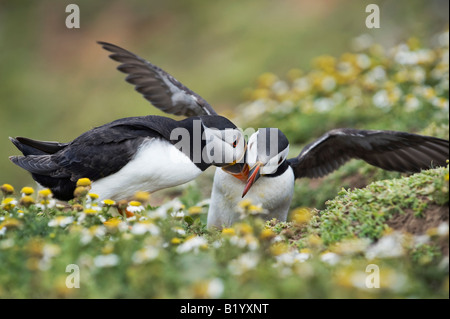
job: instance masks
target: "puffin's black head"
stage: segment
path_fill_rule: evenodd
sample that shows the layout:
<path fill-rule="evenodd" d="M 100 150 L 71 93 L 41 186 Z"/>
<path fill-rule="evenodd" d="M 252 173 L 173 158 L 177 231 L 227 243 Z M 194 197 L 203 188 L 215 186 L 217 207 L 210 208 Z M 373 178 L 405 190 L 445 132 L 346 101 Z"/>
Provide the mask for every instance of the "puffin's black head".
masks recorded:
<path fill-rule="evenodd" d="M 260 176 L 264 175 L 268 175 L 268 176 L 276 174 L 279 168 L 284 165 L 289 152 L 289 144 L 288 140 L 281 130 L 274 128 L 261 128 L 249 138 L 248 144 L 247 157 L 246 161 L 249 166 L 250 170 L 248 174 L 248 179 L 242 196 L 244 197 L 245 195 Z"/>
<path fill-rule="evenodd" d="M 207 162 L 216 166 L 226 167 L 230 167 L 236 164 L 244 161 L 244 159 L 246 148 L 246 142 L 242 132 L 229 120 L 224 117 L 216 115 L 211 116 L 201 116 L 199 117 L 202 123 L 203 129 L 202 139 L 205 141 L 205 145 L 202 151 L 202 158 Z M 236 170 L 235 166 L 232 170 Z"/>

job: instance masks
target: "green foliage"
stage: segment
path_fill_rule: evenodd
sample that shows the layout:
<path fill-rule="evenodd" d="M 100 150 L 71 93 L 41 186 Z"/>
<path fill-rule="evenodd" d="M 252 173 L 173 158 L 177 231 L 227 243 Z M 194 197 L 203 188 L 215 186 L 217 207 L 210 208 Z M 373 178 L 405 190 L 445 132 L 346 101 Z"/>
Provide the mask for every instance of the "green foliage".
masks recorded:
<path fill-rule="evenodd" d="M 135 201 L 126 204 L 98 203 L 93 195 L 80 198 L 65 206 L 58 205 L 47 196 L 45 206 L 41 195 L 33 196 L 35 204 L 25 206 L 19 195 L 5 193 L 0 211 L 0 268 L 9 270 L 0 272 L 0 297 L 19 298 L 318 298 L 419 297 L 448 298 L 448 277 L 438 243 L 448 239 L 448 227 L 429 231 L 425 242 L 423 237 L 397 237 L 398 233 L 390 231 L 385 222 L 407 209 L 424 212 L 425 207 L 422 203 L 437 204 L 442 197 L 448 197 L 448 167 L 426 171 L 409 177 L 372 183 L 368 187 L 351 191 L 343 189 L 335 199 L 327 202 L 325 209 L 321 211 L 304 209 L 295 210 L 289 222 L 279 223 L 275 220 L 264 223 L 255 215 L 248 216 L 240 222 L 221 231 L 206 230 L 204 219 L 206 204 L 201 202 L 188 207 L 176 199 L 154 208 Z M 382 289 L 366 288 L 366 266 L 375 263 L 380 269 Z M 66 272 L 66 266 L 74 264 L 80 268 L 80 288 L 67 288 L 66 281 L 71 272 Z M 182 196 L 186 202 L 191 202 L 199 196 L 195 189 L 187 187 Z M 390 236 L 396 240 L 387 247 L 375 248 Z M 127 216 L 117 214 L 117 204 L 127 211 Z M 400 245 L 401 250 L 392 256 L 392 249 Z"/>

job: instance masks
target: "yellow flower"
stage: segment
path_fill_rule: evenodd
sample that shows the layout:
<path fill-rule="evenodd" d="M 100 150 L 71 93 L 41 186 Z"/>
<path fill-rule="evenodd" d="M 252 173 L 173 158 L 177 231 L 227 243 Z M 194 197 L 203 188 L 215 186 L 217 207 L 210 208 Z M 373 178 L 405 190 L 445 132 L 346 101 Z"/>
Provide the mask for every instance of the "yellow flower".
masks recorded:
<path fill-rule="evenodd" d="M 188 214 L 191 215 L 196 215 L 201 214 L 203 210 L 202 211 L 202 207 L 198 206 L 193 206 L 188 209 Z"/>
<path fill-rule="evenodd" d="M 253 227 L 250 225 L 246 223 L 239 223 L 235 225 L 236 230 L 242 235 L 252 234 L 253 232 Z"/>
<path fill-rule="evenodd" d="M 295 209 L 292 213 L 292 221 L 297 224 L 305 224 L 309 222 L 312 216 L 311 210 L 309 208 L 305 207 Z"/>
<path fill-rule="evenodd" d="M 74 191 L 74 197 L 81 198 L 79 197 L 83 197 L 87 195 L 89 190 L 87 187 L 81 186 L 77 186 L 75 190 Z"/>
<path fill-rule="evenodd" d="M 84 212 L 84 213 L 88 215 L 92 215 L 97 214 L 98 211 L 94 209 L 90 208 L 89 209 L 85 209 Z"/>
<path fill-rule="evenodd" d="M 257 80 L 258 86 L 261 88 L 270 88 L 278 79 L 278 78 L 275 74 L 268 72 L 267 72 L 260 75 Z"/>
<path fill-rule="evenodd" d="M 232 236 L 235 235 L 235 231 L 234 228 L 223 228 L 221 234 L 222 232 L 222 235 Z"/>
<path fill-rule="evenodd" d="M 6 197 L 8 198 L 3 199 L 1 203 L 1 207 L 5 209 L 6 210 L 10 210 L 14 208 L 17 204 L 17 200 L 16 199 L 11 197 Z"/>
<path fill-rule="evenodd" d="M 181 243 L 183 241 L 179 238 L 177 237 L 173 237 L 175 238 L 172 238 L 170 242 L 171 242 L 171 244 L 177 245 Z"/>
<path fill-rule="evenodd" d="M 260 239 L 266 240 L 267 239 L 271 239 L 275 237 L 276 235 L 271 229 L 267 228 L 266 228 L 262 230 L 260 234 Z"/>
<path fill-rule="evenodd" d="M 34 193 L 34 189 L 31 187 L 23 187 L 20 192 L 23 194 L 28 195 L 30 195 Z"/>
<path fill-rule="evenodd" d="M 136 192 L 134 196 L 134 200 L 138 201 L 142 203 L 147 203 L 150 199 L 150 193 L 142 191 L 138 191 L 140 192 Z"/>
<path fill-rule="evenodd" d="M 142 205 L 141 202 L 137 201 L 130 201 L 129 204 L 131 206 L 133 206 L 137 207 Z"/>
<path fill-rule="evenodd" d="M 270 91 L 267 89 L 263 88 L 260 88 L 256 89 L 252 92 L 251 97 L 252 100 L 266 99 L 270 97 Z"/>
<path fill-rule="evenodd" d="M 23 206 L 28 207 L 36 202 L 34 200 L 31 196 L 27 195 L 25 196 L 23 196 L 20 200 L 20 204 Z"/>
<path fill-rule="evenodd" d="M 91 185 L 91 182 L 89 178 L 80 178 L 79 180 L 78 178 L 78 182 L 77 180 L 76 186 L 82 186 L 86 187 Z"/>
<path fill-rule="evenodd" d="M 122 220 L 116 217 L 114 217 L 109 219 L 103 223 L 106 227 L 112 229 L 117 228 L 122 221 Z"/>
<path fill-rule="evenodd" d="M 95 200 L 99 198 L 99 195 L 94 193 L 89 193 L 88 196 L 89 196 L 91 200 Z"/>
<path fill-rule="evenodd" d="M 270 252 L 275 256 L 277 256 L 287 252 L 288 250 L 288 248 L 287 244 L 280 242 L 278 242 L 274 244 L 270 247 Z"/>
<path fill-rule="evenodd" d="M 106 199 L 102 201 L 103 205 L 108 206 L 112 206 L 116 204 L 114 200 L 108 199 Z"/>
<path fill-rule="evenodd" d="M 39 196 L 43 198 L 47 198 L 51 196 L 52 194 L 51 190 L 47 188 L 47 189 L 40 190 L 38 193 Z"/>
<path fill-rule="evenodd" d="M 328 73 L 332 73 L 335 69 L 336 62 L 336 58 L 332 56 L 326 55 L 321 55 L 313 60 L 313 65 L 317 68 L 322 70 Z"/>
<path fill-rule="evenodd" d="M 4 227 L 8 228 L 6 229 L 16 228 L 20 226 L 21 222 L 18 220 L 14 218 L 10 218 L 5 220 L 1 223 L 0 224 L 0 229 L 2 229 Z"/>
<path fill-rule="evenodd" d="M 6 195 L 10 195 L 14 193 L 14 187 L 12 185 L 8 184 L 3 184 L 0 188 L 2 192 Z"/>
<path fill-rule="evenodd" d="M 246 209 L 247 208 L 252 204 L 251 200 L 247 199 L 245 199 L 243 200 L 238 203 L 239 207 Z"/>

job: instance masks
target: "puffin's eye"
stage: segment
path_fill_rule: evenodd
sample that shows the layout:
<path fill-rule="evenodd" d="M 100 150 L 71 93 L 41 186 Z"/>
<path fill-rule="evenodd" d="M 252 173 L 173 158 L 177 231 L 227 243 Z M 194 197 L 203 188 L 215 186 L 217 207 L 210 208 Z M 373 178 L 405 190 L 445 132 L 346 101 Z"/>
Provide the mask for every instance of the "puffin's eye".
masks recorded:
<path fill-rule="evenodd" d="M 283 159 L 281 156 L 278 162 L 278 166 L 279 165 L 282 163 Z"/>
<path fill-rule="evenodd" d="M 236 148 L 238 141 L 238 139 L 237 139 L 232 143 L 232 147 L 235 148 Z"/>

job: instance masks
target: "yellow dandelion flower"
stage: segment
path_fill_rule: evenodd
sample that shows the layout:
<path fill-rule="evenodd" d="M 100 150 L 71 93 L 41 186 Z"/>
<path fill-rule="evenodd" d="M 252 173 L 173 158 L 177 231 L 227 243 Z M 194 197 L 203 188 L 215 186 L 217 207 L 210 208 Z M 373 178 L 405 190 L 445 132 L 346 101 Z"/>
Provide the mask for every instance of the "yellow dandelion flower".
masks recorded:
<path fill-rule="evenodd" d="M 274 238 L 276 236 L 275 232 L 268 228 L 266 228 L 262 230 L 260 234 L 260 239 L 265 240 Z"/>
<path fill-rule="evenodd" d="M 259 88 L 252 91 L 251 98 L 252 100 L 267 99 L 270 97 L 270 92 L 268 89 L 264 88 Z"/>
<path fill-rule="evenodd" d="M 243 235 L 253 234 L 253 227 L 250 225 L 246 223 L 238 223 L 240 224 L 236 224 L 235 227 L 238 232 Z"/>
<path fill-rule="evenodd" d="M 89 178 L 82 178 L 78 179 L 78 180 L 76 184 L 76 186 L 81 186 L 86 187 L 91 185 L 91 182 Z"/>
<path fill-rule="evenodd" d="M 26 195 L 24 196 L 20 199 L 20 205 L 27 207 L 28 207 L 36 202 L 34 200 L 31 196 L 27 195 Z"/>
<path fill-rule="evenodd" d="M 312 216 L 311 210 L 309 208 L 305 207 L 301 207 L 296 209 L 292 212 L 292 221 L 297 224 L 305 224 L 309 222 Z"/>
<path fill-rule="evenodd" d="M 137 201 L 130 201 L 129 204 L 131 206 L 133 206 L 137 207 L 142 205 L 141 202 Z"/>
<path fill-rule="evenodd" d="M 252 203 L 251 200 L 247 199 L 245 199 L 243 200 L 238 203 L 239 207 L 243 208 L 244 209 L 248 208 Z"/>
<path fill-rule="evenodd" d="M 113 200 L 109 199 L 106 199 L 102 201 L 103 205 L 108 206 L 112 206 L 116 204 L 117 203 Z"/>
<path fill-rule="evenodd" d="M 259 205 L 250 205 L 248 208 L 249 211 L 254 214 L 259 214 L 264 212 L 263 208 Z"/>
<path fill-rule="evenodd" d="M 139 201 L 137 202 L 145 203 L 149 201 L 150 199 L 150 194 L 149 192 L 139 191 L 140 192 L 136 192 L 134 196 L 134 200 Z"/>
<path fill-rule="evenodd" d="M 32 195 L 34 193 L 34 189 L 31 187 L 23 187 L 20 192 L 23 194 L 28 195 Z"/>
<path fill-rule="evenodd" d="M 84 213 L 88 215 L 93 215 L 98 213 L 98 211 L 94 209 L 90 208 L 86 209 L 85 208 Z"/>
<path fill-rule="evenodd" d="M 74 191 L 74 197 L 78 198 L 83 197 L 87 195 L 89 191 L 88 188 L 87 188 L 83 186 L 77 186 L 75 190 Z"/>
<path fill-rule="evenodd" d="M 10 210 L 14 208 L 17 204 L 17 200 L 16 199 L 11 197 L 6 197 L 8 198 L 3 199 L 1 203 L 1 207 L 5 209 L 6 210 Z"/>
<path fill-rule="evenodd" d="M 3 193 L 7 195 L 10 195 L 14 193 L 14 187 L 12 185 L 8 184 L 3 184 L 0 188 Z"/>
<path fill-rule="evenodd" d="M 46 198 L 50 197 L 52 194 L 51 190 L 47 188 L 46 189 L 40 190 L 38 193 L 39 197 Z"/>
<path fill-rule="evenodd" d="M 1 228 L 6 227 L 8 229 L 16 228 L 20 226 L 21 224 L 22 223 L 18 220 L 14 218 L 9 218 L 0 223 L 0 229 L 3 229 Z"/>
<path fill-rule="evenodd" d="M 193 206 L 188 209 L 188 214 L 191 215 L 196 215 L 201 214 L 203 210 L 202 207 L 198 206 Z"/>
<path fill-rule="evenodd" d="M 272 255 L 277 256 L 287 252 L 288 250 L 288 245 L 284 243 L 280 242 L 278 242 L 270 246 L 270 253 L 271 251 Z"/>
<path fill-rule="evenodd" d="M 321 246 L 323 244 L 323 240 L 317 235 L 311 235 L 307 237 L 307 240 L 310 246 L 315 247 Z"/>
<path fill-rule="evenodd" d="M 91 200 L 95 200 L 99 198 L 99 195 L 94 193 L 88 193 L 88 197 L 89 196 Z"/>
<path fill-rule="evenodd" d="M 234 228 L 223 228 L 221 234 L 222 232 L 222 235 L 232 236 L 235 235 L 235 231 Z"/>
<path fill-rule="evenodd" d="M 180 238 L 176 237 L 175 237 L 171 239 L 170 243 L 174 245 L 177 245 L 181 243 L 182 241 Z"/>
<path fill-rule="evenodd" d="M 278 78 L 275 74 L 268 72 L 267 72 L 260 75 L 257 80 L 258 86 L 261 88 L 270 88 L 278 79 Z"/>
<path fill-rule="evenodd" d="M 111 229 L 117 228 L 122 221 L 118 218 L 116 217 L 114 217 L 109 219 L 103 223 L 106 227 Z"/>
<path fill-rule="evenodd" d="M 302 248 L 301 250 L 300 248 L 300 253 L 305 253 L 310 254 L 311 252 L 312 251 L 308 248 Z"/>
<path fill-rule="evenodd" d="M 114 252 L 114 245 L 112 243 L 108 243 L 101 249 L 102 253 L 102 254 L 106 255 L 110 254 Z"/>

